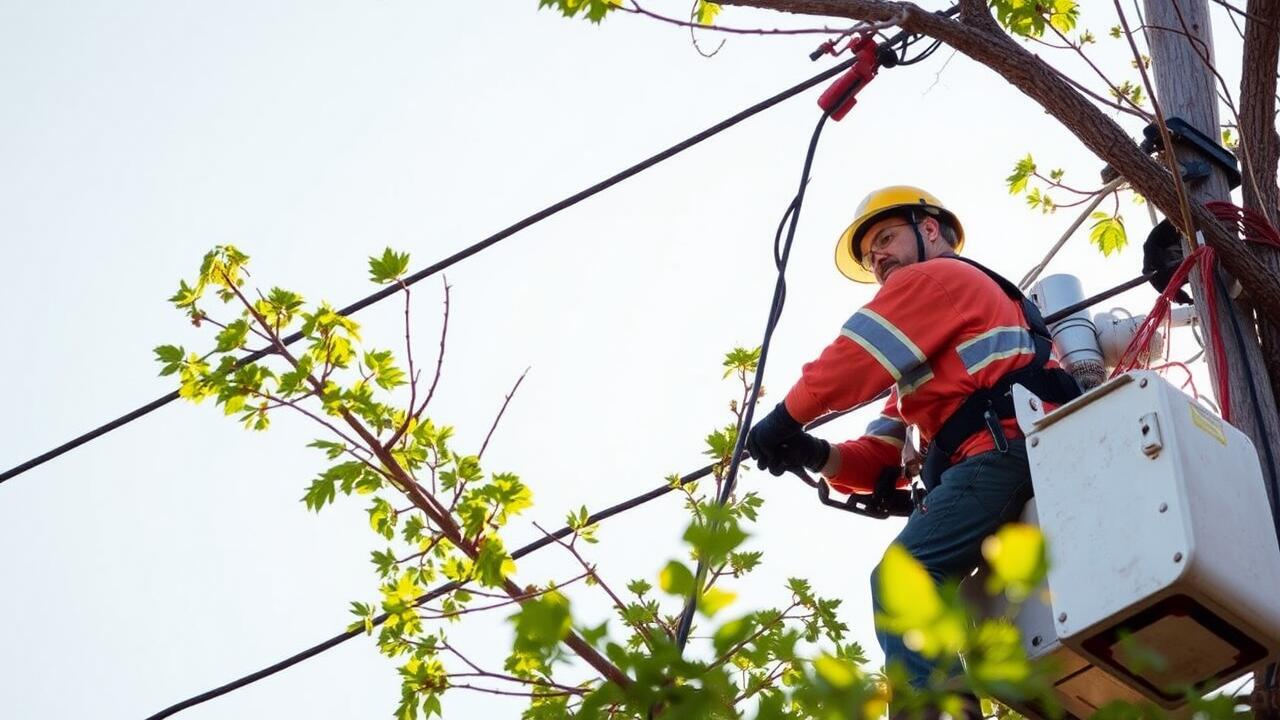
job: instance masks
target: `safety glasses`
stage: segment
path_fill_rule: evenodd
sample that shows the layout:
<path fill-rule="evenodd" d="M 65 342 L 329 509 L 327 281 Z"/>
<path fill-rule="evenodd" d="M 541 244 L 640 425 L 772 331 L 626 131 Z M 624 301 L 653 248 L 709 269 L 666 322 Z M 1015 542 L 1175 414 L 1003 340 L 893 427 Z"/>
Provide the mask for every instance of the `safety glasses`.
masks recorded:
<path fill-rule="evenodd" d="M 898 238 L 897 228 L 911 227 L 911 223 L 902 223 L 900 224 L 887 226 L 881 229 L 877 235 L 871 239 L 865 252 L 863 252 L 860 261 L 861 266 L 869 272 L 874 272 L 874 262 L 872 258 L 872 253 L 883 254 L 888 247 Z"/>

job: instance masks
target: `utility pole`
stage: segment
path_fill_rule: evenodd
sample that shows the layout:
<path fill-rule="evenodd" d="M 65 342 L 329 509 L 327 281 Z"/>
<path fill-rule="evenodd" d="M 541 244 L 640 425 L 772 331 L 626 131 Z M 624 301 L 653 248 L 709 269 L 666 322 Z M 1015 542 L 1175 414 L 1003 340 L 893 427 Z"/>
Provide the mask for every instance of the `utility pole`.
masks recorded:
<path fill-rule="evenodd" d="M 1209 138 L 1219 138 L 1216 83 L 1212 70 L 1214 50 L 1207 0 L 1145 0 L 1145 34 L 1151 54 L 1159 108 L 1165 118 L 1180 117 Z M 1280 420 L 1251 312 L 1230 299 L 1222 289 L 1232 281 L 1223 276 L 1217 287 L 1204 287 L 1197 272 L 1192 274 L 1192 285 L 1201 329 L 1211 327 L 1203 299 L 1214 292 L 1218 301 L 1217 323 L 1223 340 L 1222 347 L 1214 346 L 1207 331 L 1204 335 L 1210 356 L 1226 355 L 1232 424 L 1246 433 L 1257 447 L 1269 498 L 1280 497 L 1275 468 L 1280 462 Z M 1192 201 L 1230 201 L 1230 190 L 1225 172 L 1193 147 L 1176 143 L 1174 149 L 1180 163 L 1204 162 L 1210 170 L 1208 178 L 1187 183 L 1186 190 Z M 1255 717 L 1277 720 L 1276 709 L 1255 705 Z M 1254 677 L 1256 691 L 1265 688 L 1263 672 Z M 1217 383 L 1215 363 L 1209 362 L 1210 371 Z M 1174 217 L 1169 220 L 1182 227 L 1182 218 Z"/>

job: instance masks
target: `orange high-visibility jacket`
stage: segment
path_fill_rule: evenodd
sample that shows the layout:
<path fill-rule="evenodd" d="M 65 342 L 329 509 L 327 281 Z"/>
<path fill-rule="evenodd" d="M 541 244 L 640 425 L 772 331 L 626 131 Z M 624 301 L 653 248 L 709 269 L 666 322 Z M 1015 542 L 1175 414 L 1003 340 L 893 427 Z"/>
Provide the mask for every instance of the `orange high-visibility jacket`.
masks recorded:
<path fill-rule="evenodd" d="M 817 359 L 804 365 L 802 376 L 783 401 L 788 411 L 798 422 L 807 423 L 829 412 L 847 409 L 866 401 L 892 385 L 891 394 L 880 417 L 870 423 L 863 437 L 839 444 L 841 471 L 829 482 L 840 492 L 871 492 L 882 469 L 899 464 L 907 425 L 916 425 L 923 440 L 929 442 L 945 421 L 974 391 L 994 385 L 1001 376 L 1030 362 L 1034 355 L 1034 344 L 1019 302 L 1011 299 L 982 270 L 945 256 L 899 268 L 893 272 L 874 298 L 845 323 L 839 335 Z M 984 428 L 962 443 L 953 457 L 954 461 L 995 448 L 991 433 Z M 1015 419 L 1002 420 L 1007 437 L 1020 436 Z"/>

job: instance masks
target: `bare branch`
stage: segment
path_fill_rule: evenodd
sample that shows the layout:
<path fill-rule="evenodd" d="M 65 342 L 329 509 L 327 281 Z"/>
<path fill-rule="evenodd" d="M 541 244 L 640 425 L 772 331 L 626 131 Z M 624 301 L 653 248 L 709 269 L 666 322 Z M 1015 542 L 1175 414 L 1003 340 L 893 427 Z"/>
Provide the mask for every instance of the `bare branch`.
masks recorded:
<path fill-rule="evenodd" d="M 1251 22 L 1257 23 L 1269 29 L 1273 32 L 1280 32 L 1280 23 L 1277 23 L 1275 17 L 1264 18 L 1260 15 L 1246 10 L 1243 10 L 1223 0 L 1213 0 L 1211 1 L 1227 9 L 1231 13 L 1241 15 L 1245 17 Z"/>
<path fill-rule="evenodd" d="M 1084 48 L 1075 44 L 1061 32 L 1050 24 L 1049 26 L 1057 36 L 1065 42 L 1072 49 L 1076 51 L 1079 56 L 1109 88 L 1117 99 L 1128 103 L 1134 113 L 1145 120 L 1150 121 L 1151 115 L 1145 111 L 1116 86 L 1082 49 Z"/>
<path fill-rule="evenodd" d="M 764 36 L 771 35 L 795 35 L 818 34 L 829 35 L 834 34 L 847 35 L 864 28 L 855 25 L 845 28 L 833 28 L 824 26 L 820 28 L 775 29 L 755 28 L 739 28 L 716 25 L 707 25 L 667 16 L 648 10 L 633 0 L 631 7 L 619 6 L 615 9 L 628 13 L 647 17 L 665 23 L 681 27 L 687 27 L 693 30 L 704 30 L 732 34 Z M 867 30 L 875 29 L 868 26 Z"/>
<path fill-rule="evenodd" d="M 1173 151 L 1174 145 L 1156 94 L 1154 86 L 1146 70 L 1146 65 L 1138 48 L 1126 16 L 1119 0 L 1112 0 L 1125 37 L 1130 47 L 1136 65 L 1148 95 L 1151 100 L 1161 135 L 1163 146 L 1169 151 L 1162 154 L 1168 165 L 1168 171 L 1173 180 L 1182 217 L 1182 228 L 1186 237 L 1195 237 L 1195 224 L 1190 207 L 1190 198 L 1184 185 L 1176 156 Z"/>
<path fill-rule="evenodd" d="M 1179 190 L 1178 178 L 1140 150 L 1124 130 L 1054 72 L 1049 65 L 1001 31 L 984 30 L 929 13 L 909 3 L 893 3 L 880 0 L 725 0 L 725 4 L 744 5 L 775 10 L 828 16 L 882 20 L 896 12 L 905 12 L 902 28 L 939 39 L 992 70 L 1034 100 L 1078 138 L 1083 145 L 1109 164 L 1154 206 L 1172 218 L 1183 215 L 1183 195 Z M 1224 268 L 1239 281 L 1261 313 L 1280 318 L 1280 272 L 1265 265 L 1244 242 L 1214 217 L 1202 203 L 1192 202 L 1189 209 L 1193 226 L 1203 232 L 1207 244 L 1215 249 Z M 1186 218 L 1179 224 L 1186 227 Z"/>
<path fill-rule="evenodd" d="M 508 691 L 491 688 L 480 687 L 467 684 L 454 684 L 452 683 L 448 686 L 452 689 L 463 689 L 476 691 L 490 694 L 508 696 L 528 697 L 533 698 L 542 697 L 563 696 L 575 694 L 582 694 L 581 691 L 570 692 L 566 691 L 532 692 Z"/>
<path fill-rule="evenodd" d="M 485 671 L 477 672 L 448 673 L 448 677 L 452 678 L 467 677 L 485 677 L 508 682 L 539 687 L 551 688 L 562 692 L 554 694 L 568 694 L 583 695 L 589 692 L 584 689 L 536 679 L 521 678 L 500 673 Z M 538 696 L 544 696 L 550 693 L 538 693 Z"/>
<path fill-rule="evenodd" d="M 530 368 L 527 367 L 505 398 L 503 403 L 488 432 L 477 455 L 477 458 L 482 457 L 492 436 L 508 405 L 520 385 L 527 375 Z"/>
<path fill-rule="evenodd" d="M 443 360 L 444 359 L 450 313 L 450 291 L 451 287 L 447 282 L 447 277 L 442 276 L 442 282 L 444 290 L 444 306 L 442 327 L 436 369 L 426 397 L 419 408 L 414 413 L 414 417 L 420 417 L 433 397 L 441 376 Z"/>
<path fill-rule="evenodd" d="M 388 450 L 395 445 L 407 429 L 411 421 L 416 421 L 420 418 L 433 396 L 442 374 L 442 366 L 445 353 L 450 310 L 450 286 L 447 281 L 447 277 L 442 276 L 442 282 L 444 291 L 443 312 L 443 320 L 437 362 L 432 382 L 426 397 L 418 408 L 414 410 L 412 398 L 403 424 L 384 445 Z M 406 342 L 408 345 L 408 299 L 406 295 Z M 413 395 L 416 396 L 416 389 L 417 379 L 411 371 L 411 376 L 413 380 Z M 408 290 L 406 285 L 405 290 L 407 295 Z"/>
<path fill-rule="evenodd" d="M 423 610 L 430 614 L 420 615 L 425 619 L 447 619 L 473 613 L 486 611 L 524 602 L 568 586 L 586 577 L 591 573 L 585 572 L 555 586 L 511 595 L 500 602 L 487 605 L 462 608 L 451 611 L 437 610 L 423 605 Z"/>
<path fill-rule="evenodd" d="M 610 598 L 622 618 L 626 622 L 626 605 L 599 575 L 595 566 L 587 562 L 576 548 L 551 534 L 535 522 L 534 527 L 570 553 L 584 570 L 586 574 L 591 576 L 598 585 Z M 627 623 L 637 631 L 651 650 L 653 646 L 653 639 L 646 628 L 638 624 Z"/>

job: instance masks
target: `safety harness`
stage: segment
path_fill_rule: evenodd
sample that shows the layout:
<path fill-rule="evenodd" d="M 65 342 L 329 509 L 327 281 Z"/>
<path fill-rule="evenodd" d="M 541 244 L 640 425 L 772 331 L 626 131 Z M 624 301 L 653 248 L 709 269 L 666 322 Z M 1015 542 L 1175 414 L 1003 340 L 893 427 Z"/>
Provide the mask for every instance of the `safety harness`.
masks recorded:
<path fill-rule="evenodd" d="M 908 516 L 922 501 L 923 495 L 939 485 L 943 473 L 952 465 L 951 458 L 965 440 L 984 429 L 991 433 L 997 450 L 1003 454 L 1010 448 L 1000 421 L 1015 417 L 1011 391 L 1012 385 L 1019 384 L 1046 402 L 1060 405 L 1080 396 L 1081 390 L 1072 376 L 1063 369 L 1046 367 L 1052 346 L 1051 334 L 1038 307 L 1025 296 L 1015 284 L 976 261 L 953 254 L 945 256 L 968 264 L 983 272 L 1011 299 L 1019 302 L 1033 340 L 1034 356 L 1025 366 L 1001 376 L 992 386 L 975 391 L 944 422 L 931 441 L 920 474 L 924 487 L 923 494 L 915 488 L 897 488 L 902 472 L 902 467 L 887 467 L 877 479 L 873 492 L 868 495 L 853 494 L 843 501 L 832 499 L 826 483 L 812 478 L 802 471 L 795 471 L 805 482 L 818 489 L 819 500 L 825 505 L 870 517 Z M 919 227 L 917 208 L 907 208 L 906 215 L 915 236 L 918 261 L 925 262 L 925 242 Z"/>
<path fill-rule="evenodd" d="M 992 434 L 997 451 L 1007 453 L 1009 446 L 1000 421 L 1016 417 L 1010 388 L 1017 383 L 1048 403 L 1062 404 L 1080 396 L 1081 390 L 1072 376 L 1063 369 L 1046 367 L 1052 344 L 1051 335 L 1040 311 L 1012 282 L 973 260 L 953 255 L 948 257 L 968 264 L 982 271 L 1012 300 L 1019 301 L 1034 344 L 1034 358 L 1025 365 L 1002 376 L 992 386 L 975 391 L 946 420 L 932 439 L 920 475 L 927 492 L 940 485 L 942 473 L 952 465 L 951 458 L 965 440 L 985 428 Z"/>

